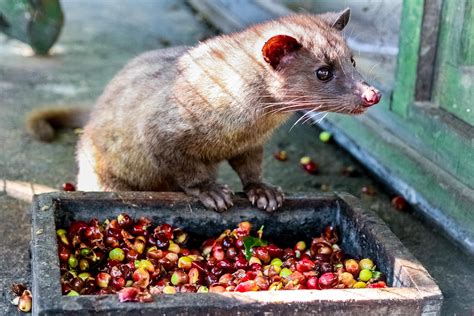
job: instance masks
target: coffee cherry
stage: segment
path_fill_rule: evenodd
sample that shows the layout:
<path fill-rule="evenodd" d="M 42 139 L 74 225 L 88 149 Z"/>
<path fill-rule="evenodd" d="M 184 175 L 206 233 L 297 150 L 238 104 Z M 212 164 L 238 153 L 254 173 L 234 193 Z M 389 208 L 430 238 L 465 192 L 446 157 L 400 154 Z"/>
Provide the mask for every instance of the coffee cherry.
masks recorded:
<path fill-rule="evenodd" d="M 315 263 L 309 259 L 305 258 L 302 259 L 296 263 L 296 270 L 300 272 L 307 272 L 313 270 L 315 267 Z"/>
<path fill-rule="evenodd" d="M 156 240 L 156 244 L 157 248 L 162 249 L 168 249 L 170 242 L 169 244 L 169 240 L 164 233 L 160 233 L 155 235 L 154 236 Z"/>
<path fill-rule="evenodd" d="M 176 288 L 173 286 L 168 285 L 163 288 L 163 293 L 166 294 L 175 294 L 176 292 Z"/>
<path fill-rule="evenodd" d="M 221 275 L 218 282 L 221 284 L 227 284 L 231 282 L 234 278 L 234 277 L 231 273 L 227 273 L 222 275 Z"/>
<path fill-rule="evenodd" d="M 180 249 L 181 249 L 179 245 L 170 240 L 169 242 L 168 251 L 178 254 L 180 253 Z"/>
<path fill-rule="evenodd" d="M 288 276 L 288 280 L 292 281 L 294 285 L 298 284 L 302 284 L 304 283 L 306 279 L 304 275 L 300 272 L 299 271 L 295 271 Z"/>
<path fill-rule="evenodd" d="M 137 236 L 133 244 L 133 248 L 138 254 L 142 254 L 144 252 L 146 245 L 146 240 L 144 236 Z"/>
<path fill-rule="evenodd" d="M 308 163 L 303 165 L 303 169 L 308 173 L 311 174 L 315 174 L 317 173 L 319 169 L 319 165 L 312 161 L 311 161 Z"/>
<path fill-rule="evenodd" d="M 140 290 L 134 287 L 126 287 L 124 288 L 118 292 L 119 300 L 121 302 L 134 302 L 138 301 L 138 296 L 140 292 Z"/>
<path fill-rule="evenodd" d="M 249 280 L 254 280 L 256 277 L 258 273 L 256 273 L 258 272 L 254 270 L 250 270 L 246 272 L 245 271 L 245 276 L 241 278 L 242 283 L 243 282 Z"/>
<path fill-rule="evenodd" d="M 177 285 L 181 285 L 187 283 L 189 279 L 188 280 L 188 276 L 184 271 L 180 270 L 178 270 L 174 272 L 171 277 L 171 283 L 176 286 Z"/>
<path fill-rule="evenodd" d="M 155 238 L 157 238 L 157 235 L 162 235 L 168 240 L 172 240 L 173 238 L 173 228 L 171 225 L 167 224 L 163 224 L 159 225 L 155 228 L 153 233 Z"/>
<path fill-rule="evenodd" d="M 202 278 L 202 272 L 201 272 L 196 268 L 191 268 L 188 273 L 188 279 L 190 284 L 195 284 L 199 282 Z"/>
<path fill-rule="evenodd" d="M 368 288 L 386 288 L 387 286 L 385 282 L 383 281 L 379 281 L 375 283 L 370 283 L 365 286 Z"/>
<path fill-rule="evenodd" d="M 238 252 L 236 248 L 232 247 L 231 247 L 226 250 L 225 256 L 230 259 L 235 258 L 238 254 Z"/>
<path fill-rule="evenodd" d="M 319 280 L 318 284 L 321 289 L 325 289 L 334 288 L 338 283 L 338 277 L 336 274 L 329 272 L 322 274 Z"/>
<path fill-rule="evenodd" d="M 372 277 L 372 273 L 371 270 L 366 269 L 362 269 L 359 274 L 359 278 L 360 280 L 365 282 L 369 281 Z"/>
<path fill-rule="evenodd" d="M 209 272 L 217 277 L 217 278 L 221 276 L 224 272 L 222 268 L 215 266 L 211 268 Z"/>
<path fill-rule="evenodd" d="M 282 289 L 283 285 L 281 282 L 275 282 L 271 283 L 268 289 L 268 291 L 277 291 Z"/>
<path fill-rule="evenodd" d="M 84 287 L 85 283 L 85 281 L 78 277 L 75 277 L 69 284 L 72 289 L 78 292 L 81 292 L 83 287 Z"/>
<path fill-rule="evenodd" d="M 301 241 L 297 242 L 294 248 L 295 252 L 296 250 L 301 251 L 305 251 L 306 249 L 306 243 L 304 241 Z"/>
<path fill-rule="evenodd" d="M 280 272 L 279 276 L 283 278 L 285 278 L 289 277 L 290 274 L 291 276 L 292 271 L 288 268 L 283 268 Z"/>
<path fill-rule="evenodd" d="M 319 134 L 319 138 L 322 142 L 326 143 L 329 142 L 332 136 L 331 133 L 327 132 L 328 131 L 324 131 Z"/>
<path fill-rule="evenodd" d="M 211 273 L 208 273 L 205 278 L 205 280 L 208 286 L 214 285 L 214 284 L 218 283 L 218 277 Z"/>
<path fill-rule="evenodd" d="M 308 156 L 304 156 L 300 158 L 300 164 L 303 165 L 307 164 L 312 161 L 310 157 Z"/>
<path fill-rule="evenodd" d="M 69 183 L 71 182 L 66 182 L 62 184 L 62 187 L 63 191 L 69 192 L 76 191 L 76 189 L 74 185 L 75 184 Z"/>
<path fill-rule="evenodd" d="M 190 257 L 186 256 L 184 256 L 178 259 L 178 268 L 186 270 L 188 270 L 192 267 L 192 263 L 193 261 Z"/>
<path fill-rule="evenodd" d="M 268 290 L 269 286 L 270 285 L 268 279 L 262 276 L 257 276 L 254 281 L 256 282 L 254 283 L 258 286 L 259 290 L 265 291 Z"/>
<path fill-rule="evenodd" d="M 148 271 L 142 268 L 137 268 L 133 273 L 134 286 L 142 288 L 146 288 L 149 284 L 150 280 L 150 275 Z"/>
<path fill-rule="evenodd" d="M 344 262 L 345 267 L 346 271 L 350 273 L 355 276 L 358 275 L 360 270 L 359 265 L 356 260 L 352 259 L 349 259 Z"/>
<path fill-rule="evenodd" d="M 196 286 L 195 286 L 191 284 L 185 284 L 180 287 L 180 292 L 183 293 L 192 293 L 197 292 Z"/>
<path fill-rule="evenodd" d="M 134 263 L 135 268 L 138 269 L 143 269 L 149 272 L 153 272 L 155 271 L 155 267 L 151 261 L 146 259 L 141 259 L 143 260 L 136 260 Z"/>
<path fill-rule="evenodd" d="M 122 289 L 125 285 L 126 281 L 123 277 L 119 277 L 117 278 L 112 278 L 111 281 L 111 285 L 114 289 L 114 290 L 118 291 Z"/>
<path fill-rule="evenodd" d="M 126 254 L 126 258 L 128 262 L 133 262 L 138 259 L 140 254 L 136 251 L 134 249 L 130 249 Z"/>
<path fill-rule="evenodd" d="M 213 285 L 209 287 L 209 292 L 212 293 L 222 293 L 226 292 L 226 288 L 224 286 L 217 284 Z"/>
<path fill-rule="evenodd" d="M 321 263 L 320 264 L 319 269 L 321 273 L 333 272 L 332 271 L 333 269 L 331 264 L 328 262 L 323 262 Z"/>
<path fill-rule="evenodd" d="M 102 288 L 107 288 L 111 280 L 111 278 L 110 274 L 103 272 L 101 272 L 97 274 L 96 279 L 96 285 Z"/>
<path fill-rule="evenodd" d="M 282 260 L 278 258 L 273 258 L 275 259 L 272 259 L 270 263 L 272 266 L 276 266 L 281 267 L 282 263 L 283 264 Z"/>
<path fill-rule="evenodd" d="M 306 287 L 309 289 L 314 289 L 319 290 L 319 281 L 317 277 L 315 276 L 311 276 L 313 277 L 309 277 L 306 282 Z"/>
<path fill-rule="evenodd" d="M 249 221 L 243 221 L 245 222 L 241 222 L 238 224 L 238 228 L 235 231 L 238 237 L 245 237 L 249 235 L 251 230 L 252 226 Z M 242 243 L 242 247 L 240 248 L 243 248 L 243 240 Z"/>
<path fill-rule="evenodd" d="M 273 244 L 269 244 L 271 245 L 266 246 L 266 248 L 271 258 L 281 258 L 283 255 L 283 249 L 282 249 L 277 246 Z"/>
<path fill-rule="evenodd" d="M 89 262 L 88 260 L 83 258 L 79 260 L 79 269 L 82 271 L 87 271 L 89 268 Z"/>
<path fill-rule="evenodd" d="M 146 256 L 149 258 L 157 260 L 163 258 L 164 256 L 164 252 L 161 250 L 157 249 L 157 247 L 156 246 L 152 246 L 147 249 Z"/>
<path fill-rule="evenodd" d="M 79 296 L 80 294 L 74 290 L 70 290 L 66 295 L 67 296 Z"/>
<path fill-rule="evenodd" d="M 124 260 L 125 259 L 125 255 L 124 251 L 120 248 L 113 248 L 109 253 L 109 259 L 120 262 Z"/>
<path fill-rule="evenodd" d="M 353 285 L 353 288 L 364 288 L 366 287 L 366 283 L 361 281 L 357 282 Z"/>
<path fill-rule="evenodd" d="M 260 259 L 262 263 L 266 263 L 270 262 L 271 258 L 271 257 L 266 247 L 257 247 L 259 248 L 255 248 L 255 256 L 259 259 Z"/>
<path fill-rule="evenodd" d="M 216 266 L 226 271 L 231 270 L 233 265 L 232 264 L 228 259 L 224 259 L 220 261 L 219 261 Z"/>
<path fill-rule="evenodd" d="M 309 156 L 303 156 L 300 160 L 300 164 L 305 171 L 311 174 L 313 174 L 317 173 L 318 169 L 318 165 L 314 162 L 312 160 Z"/>
<path fill-rule="evenodd" d="M 371 270 L 374 266 L 374 264 L 372 260 L 368 258 L 365 258 L 359 261 L 359 266 L 361 270 L 364 269 L 366 269 Z"/>
<path fill-rule="evenodd" d="M 78 266 L 79 262 L 75 256 L 71 254 L 68 259 L 68 263 L 70 267 L 74 269 L 75 268 Z"/>
<path fill-rule="evenodd" d="M 61 245 L 58 247 L 58 251 L 59 259 L 61 262 L 68 262 L 68 260 L 70 256 L 71 255 L 70 250 L 65 247 Z"/>
<path fill-rule="evenodd" d="M 283 150 L 279 150 L 281 151 L 277 151 L 274 155 L 274 158 L 280 161 L 286 161 L 288 158 L 287 152 Z"/>
<path fill-rule="evenodd" d="M 213 258 L 214 258 L 218 261 L 220 261 L 224 259 L 225 257 L 225 253 L 221 245 L 215 245 L 212 249 L 212 254 Z"/>
<path fill-rule="evenodd" d="M 242 258 L 237 258 L 234 264 L 235 269 L 247 269 L 249 265 L 248 261 L 245 258 L 241 257 Z"/>
<path fill-rule="evenodd" d="M 207 269 L 206 270 L 206 266 L 205 263 L 198 261 L 192 261 L 192 267 L 198 269 L 200 273 L 205 273 Z"/>
<path fill-rule="evenodd" d="M 229 247 L 233 246 L 234 242 L 233 238 L 232 238 L 228 236 L 227 236 L 222 239 L 221 244 L 224 249 L 228 249 Z"/>
<path fill-rule="evenodd" d="M 243 239 L 240 238 L 236 240 L 235 243 L 235 247 L 238 249 L 242 249 L 244 248 L 244 244 Z"/>
<path fill-rule="evenodd" d="M 122 213 L 117 216 L 117 222 L 119 226 L 123 229 L 128 229 L 133 223 L 133 221 L 129 215 L 125 213 Z"/>
<path fill-rule="evenodd" d="M 290 248 L 285 248 L 283 252 L 282 258 L 283 260 L 287 260 L 289 258 L 294 258 L 296 255 L 294 250 Z"/>
<path fill-rule="evenodd" d="M 113 236 L 107 236 L 105 240 L 105 244 L 110 247 L 112 248 L 116 248 L 120 246 L 119 242 L 117 238 Z"/>
<path fill-rule="evenodd" d="M 130 230 L 130 233 L 135 236 L 143 236 L 148 233 L 146 233 L 146 227 L 144 225 L 138 224 L 136 224 L 132 226 Z"/>
<path fill-rule="evenodd" d="M 173 239 L 175 243 L 181 246 L 185 244 L 187 242 L 188 238 L 189 237 L 187 233 L 182 230 L 178 228 L 175 228 L 173 232 L 174 239 Z"/>
<path fill-rule="evenodd" d="M 84 281 L 89 280 L 87 279 L 91 278 L 91 274 L 87 272 L 80 272 L 82 273 L 78 274 L 78 277 L 82 279 Z"/>
<path fill-rule="evenodd" d="M 391 203 L 397 210 L 402 211 L 406 209 L 407 205 L 407 203 L 405 199 L 401 196 L 395 196 L 391 201 Z"/>
<path fill-rule="evenodd" d="M 254 291 L 258 291 L 259 288 L 257 284 L 254 280 L 250 280 L 241 283 L 236 286 L 235 291 L 238 292 L 245 292 Z"/>
<path fill-rule="evenodd" d="M 344 286 L 344 287 L 348 288 L 352 287 L 352 286 L 355 282 L 354 277 L 351 273 L 347 272 L 343 272 L 340 276 L 339 274 L 339 282 L 343 284 Z"/>

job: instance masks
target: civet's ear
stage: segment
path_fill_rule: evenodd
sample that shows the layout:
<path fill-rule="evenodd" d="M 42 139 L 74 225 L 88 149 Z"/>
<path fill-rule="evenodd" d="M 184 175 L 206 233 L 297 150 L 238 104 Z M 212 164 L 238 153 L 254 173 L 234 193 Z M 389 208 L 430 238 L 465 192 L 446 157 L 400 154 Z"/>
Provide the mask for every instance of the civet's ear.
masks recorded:
<path fill-rule="evenodd" d="M 325 21 L 333 28 L 339 31 L 342 31 L 347 25 L 350 19 L 350 8 L 346 8 L 345 10 L 338 12 L 333 12 L 327 13 L 320 15 L 320 19 L 321 18 Z"/>
<path fill-rule="evenodd" d="M 302 46 L 296 39 L 290 36 L 286 35 L 276 35 L 267 40 L 262 49 L 263 59 L 268 63 L 275 69 L 279 66 L 284 59 L 301 48 Z"/>

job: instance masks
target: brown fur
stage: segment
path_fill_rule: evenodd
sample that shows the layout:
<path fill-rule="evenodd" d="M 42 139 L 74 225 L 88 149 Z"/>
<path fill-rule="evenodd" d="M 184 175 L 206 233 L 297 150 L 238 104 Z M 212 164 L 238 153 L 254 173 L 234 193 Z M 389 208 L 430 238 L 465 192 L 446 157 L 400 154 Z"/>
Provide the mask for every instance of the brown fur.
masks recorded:
<path fill-rule="evenodd" d="M 78 188 L 82 190 L 181 190 L 200 199 L 207 207 L 222 211 L 232 205 L 231 192 L 228 188 L 215 182 L 219 162 L 227 160 L 238 174 L 249 199 L 260 208 L 273 211 L 283 203 L 283 193 L 277 188 L 262 182 L 261 169 L 264 142 L 270 137 L 273 130 L 288 118 L 290 112 L 302 109 L 311 109 L 349 113 L 362 112 L 360 92 L 368 87 L 351 64 L 351 53 L 339 32 L 348 21 L 348 10 L 340 14 L 328 14 L 321 17 L 309 15 L 294 16 L 254 26 L 242 32 L 210 39 L 192 48 L 182 47 L 148 52 L 134 59 L 109 83 L 96 105 L 77 147 L 77 158 L 79 165 Z M 324 84 L 314 76 L 314 69 L 321 65 L 330 65 L 334 71 L 334 80 Z M 267 57 L 261 55 L 268 40 L 277 35 L 285 35 L 273 39 L 265 50 Z M 280 41 L 291 40 L 290 44 Z"/>
<path fill-rule="evenodd" d="M 87 123 L 89 116 L 90 109 L 65 107 L 61 108 L 48 108 L 41 108 L 33 111 L 26 117 L 26 128 L 28 133 L 40 141 L 49 142 L 54 139 L 55 129 L 62 128 L 77 128 L 82 127 Z"/>

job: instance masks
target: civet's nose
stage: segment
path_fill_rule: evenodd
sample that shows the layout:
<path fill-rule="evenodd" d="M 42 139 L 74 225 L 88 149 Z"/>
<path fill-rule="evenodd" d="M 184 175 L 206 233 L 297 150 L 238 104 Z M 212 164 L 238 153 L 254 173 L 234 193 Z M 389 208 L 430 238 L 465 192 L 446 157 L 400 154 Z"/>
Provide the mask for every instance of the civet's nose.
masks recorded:
<path fill-rule="evenodd" d="M 369 107 L 376 104 L 380 101 L 381 97 L 381 93 L 376 89 L 372 87 L 368 87 L 364 92 L 361 97 L 362 99 L 362 105 L 365 107 Z"/>

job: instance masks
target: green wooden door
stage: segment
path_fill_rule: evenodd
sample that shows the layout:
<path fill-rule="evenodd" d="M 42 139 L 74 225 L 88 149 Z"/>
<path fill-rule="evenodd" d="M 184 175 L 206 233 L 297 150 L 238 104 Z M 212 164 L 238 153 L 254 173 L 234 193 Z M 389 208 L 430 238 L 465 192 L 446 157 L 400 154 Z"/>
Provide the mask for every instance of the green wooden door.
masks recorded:
<path fill-rule="evenodd" d="M 434 100 L 440 107 L 449 112 L 470 125 L 474 127 L 474 88 L 473 84 L 474 72 L 474 1 L 470 0 L 461 0 L 459 1 L 444 1 L 440 26 L 439 46 L 438 50 L 437 71 L 435 82 L 436 87 L 434 96 Z"/>

